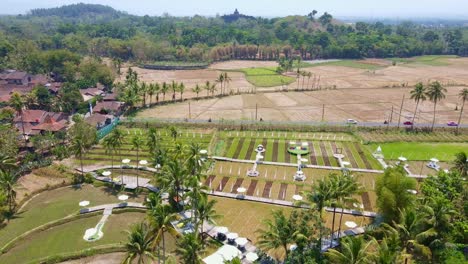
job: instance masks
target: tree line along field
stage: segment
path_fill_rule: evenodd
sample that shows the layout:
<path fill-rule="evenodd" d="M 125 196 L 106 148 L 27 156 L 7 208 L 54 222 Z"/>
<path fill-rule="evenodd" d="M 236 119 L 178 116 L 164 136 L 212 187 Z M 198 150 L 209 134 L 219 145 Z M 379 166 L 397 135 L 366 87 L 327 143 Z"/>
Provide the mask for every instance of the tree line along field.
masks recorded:
<path fill-rule="evenodd" d="M 247 171 L 252 168 L 252 164 L 231 162 L 217 161 L 214 167 L 208 171 L 208 176 L 204 182 L 205 186 L 215 191 L 233 193 L 237 193 L 237 188 L 242 187 L 247 188 L 246 195 L 279 200 L 293 201 L 292 195 L 299 194 L 303 191 L 311 191 L 314 183 L 318 180 L 324 179 L 331 173 L 342 173 L 338 170 L 334 171 L 320 169 L 304 168 L 303 170 L 307 178 L 304 182 L 299 182 L 292 180 L 297 167 L 279 166 L 260 164 L 257 168 L 260 173 L 260 176 L 253 178 L 246 176 Z M 364 192 L 360 195 L 355 196 L 363 205 L 365 210 L 372 211 L 375 207 L 376 196 L 373 190 L 378 174 L 370 173 L 360 173 L 352 173 L 365 188 Z"/>
<path fill-rule="evenodd" d="M 350 162 L 352 168 L 373 169 L 381 169 L 380 165 L 372 156 L 368 149 L 355 140 L 353 140 L 351 136 L 346 134 L 320 133 L 270 132 L 255 132 L 251 131 L 245 132 L 231 132 L 225 132 L 221 137 L 225 146 L 223 156 L 230 158 L 244 160 L 254 160 L 256 154 L 255 150 L 258 145 L 262 145 L 267 149 L 263 156 L 265 161 L 288 163 L 297 163 L 296 157 L 286 152 L 292 141 L 299 143 L 305 142 L 309 143 L 310 153 L 302 158 L 308 159 L 307 164 L 325 166 L 339 167 L 337 160 L 333 156 L 337 150 L 346 156 L 344 159 Z"/>

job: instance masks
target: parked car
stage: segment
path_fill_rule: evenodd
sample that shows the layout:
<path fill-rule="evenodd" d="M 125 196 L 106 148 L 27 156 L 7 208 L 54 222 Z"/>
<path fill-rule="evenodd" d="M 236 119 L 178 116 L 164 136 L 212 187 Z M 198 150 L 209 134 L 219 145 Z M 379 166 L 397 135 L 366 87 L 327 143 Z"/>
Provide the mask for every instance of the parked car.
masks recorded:
<path fill-rule="evenodd" d="M 407 125 L 412 125 L 414 124 L 410 121 L 406 121 L 402 124 Z"/>
<path fill-rule="evenodd" d="M 449 126 L 458 126 L 458 124 L 457 123 L 453 121 L 450 121 L 446 124 Z"/>
<path fill-rule="evenodd" d="M 350 124 L 357 124 L 358 122 L 356 120 L 352 119 L 347 119 L 347 123 Z"/>

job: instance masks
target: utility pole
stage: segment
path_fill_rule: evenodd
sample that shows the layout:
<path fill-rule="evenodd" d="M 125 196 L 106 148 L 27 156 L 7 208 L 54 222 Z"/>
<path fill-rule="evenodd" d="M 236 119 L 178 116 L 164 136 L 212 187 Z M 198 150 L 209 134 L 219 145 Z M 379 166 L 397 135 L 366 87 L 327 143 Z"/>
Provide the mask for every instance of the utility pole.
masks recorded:
<path fill-rule="evenodd" d="M 404 93 L 402 100 L 399 114 L 398 121 L 398 129 L 400 126 L 401 116 L 404 102 L 405 96 L 405 95 Z"/>
<path fill-rule="evenodd" d="M 189 119 L 191 119 L 191 108 L 190 101 L 188 102 L 189 114 Z"/>
<path fill-rule="evenodd" d="M 323 122 L 324 120 L 325 106 L 325 104 L 323 104 L 322 109 L 322 117 L 321 121 Z"/>
<path fill-rule="evenodd" d="M 391 123 L 392 123 L 393 117 L 394 106 L 392 105 L 391 113 L 389 122 L 388 122 L 387 127 L 388 129 Z"/>
<path fill-rule="evenodd" d="M 256 102 L 255 111 L 255 121 L 257 121 L 258 107 L 257 103 Z"/>

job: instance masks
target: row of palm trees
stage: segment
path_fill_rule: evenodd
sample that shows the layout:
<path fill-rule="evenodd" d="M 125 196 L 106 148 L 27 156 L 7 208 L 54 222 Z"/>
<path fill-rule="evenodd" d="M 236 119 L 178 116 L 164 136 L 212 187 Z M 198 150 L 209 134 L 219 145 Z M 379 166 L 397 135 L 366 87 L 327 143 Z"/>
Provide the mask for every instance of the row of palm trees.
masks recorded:
<path fill-rule="evenodd" d="M 201 147 L 197 144 L 183 145 L 177 142 L 178 131 L 174 129 L 170 131 L 174 140 L 171 147 L 165 149 L 161 147 L 160 140 L 155 129 L 150 129 L 145 141 L 141 139 L 148 148 L 153 157 L 152 164 L 161 166 L 161 171 L 156 175 L 156 181 L 161 190 L 158 194 L 152 193 L 147 197 L 146 204 L 148 208 L 146 221 L 133 226 L 128 235 L 128 241 L 126 245 L 127 255 L 124 263 L 143 263 L 148 260 L 158 260 L 158 263 L 165 263 L 167 258 L 167 239 L 169 235 L 176 240 L 177 246 L 175 252 L 184 263 L 200 263 L 202 254 L 206 248 L 205 237 L 203 233 L 203 227 L 206 222 L 212 223 L 218 216 L 214 210 L 215 200 L 208 200 L 206 191 L 201 185 L 201 181 L 204 176 L 205 165 L 200 154 Z M 192 227 L 193 232 L 185 235 L 177 233 L 171 222 L 181 219 L 179 213 L 184 210 L 192 210 L 192 217 L 183 223 Z M 118 149 L 118 139 L 121 132 L 112 132 L 105 141 L 114 143 L 105 143 L 107 149 L 113 153 Z M 163 201 L 159 193 L 169 193 L 169 202 Z M 136 136 L 131 140 L 133 145 L 144 146 L 135 142 L 141 136 Z"/>
<path fill-rule="evenodd" d="M 5 203 L 8 207 L 8 214 L 12 215 L 15 209 L 16 203 L 16 192 L 15 187 L 18 175 L 17 170 L 18 167 L 14 158 L 6 155 L 1 154 L 0 157 L 0 207 L 2 207 Z"/>
<path fill-rule="evenodd" d="M 433 113 L 432 130 L 433 130 L 435 123 L 435 119 L 436 109 L 437 103 L 444 99 L 446 96 L 447 89 L 442 86 L 437 80 L 425 86 L 424 84 L 420 82 L 415 85 L 414 89 L 410 91 L 411 96 L 410 98 L 414 100 L 416 104 L 412 121 L 412 128 L 413 128 L 419 104 L 429 99 L 434 105 Z M 459 116 L 458 120 L 457 133 L 461 124 L 461 120 L 463 113 L 465 101 L 468 99 L 468 88 L 464 88 L 459 92 L 458 96 L 462 101 L 462 105 Z"/>
<path fill-rule="evenodd" d="M 299 247 L 296 252 L 307 250 L 312 246 L 318 253 L 323 246 L 328 246 L 323 243 L 323 237 L 329 233 L 331 234 L 330 242 L 337 237 L 341 230 L 343 212 L 345 208 L 352 208 L 357 201 L 352 197 L 363 190 L 363 187 L 357 182 L 356 178 L 345 172 L 341 174 L 331 174 L 323 180 L 318 180 L 314 185 L 311 191 L 303 191 L 310 209 L 300 209 L 288 219 L 281 210 L 273 213 L 273 219 L 265 221 L 266 229 L 261 229 L 257 231 L 259 233 L 258 242 L 259 247 L 267 251 L 281 247 L 287 259 L 289 252 L 288 245 L 295 244 Z M 333 207 L 332 227 L 330 231 L 324 226 L 325 218 L 324 220 L 325 207 Z M 338 222 L 338 226 L 335 230 L 337 208 L 342 208 L 339 210 L 340 216 Z M 301 221 L 294 220 L 299 214 Z"/>

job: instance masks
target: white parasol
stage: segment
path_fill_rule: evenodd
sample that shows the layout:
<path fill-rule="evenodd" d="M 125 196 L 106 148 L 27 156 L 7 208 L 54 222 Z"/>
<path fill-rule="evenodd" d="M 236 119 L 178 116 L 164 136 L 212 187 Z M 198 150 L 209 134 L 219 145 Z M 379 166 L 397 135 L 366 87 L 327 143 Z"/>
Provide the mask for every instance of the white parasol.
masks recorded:
<path fill-rule="evenodd" d="M 102 175 L 108 177 L 106 176 L 110 176 L 112 174 L 111 171 L 106 171 L 102 172 Z"/>
<path fill-rule="evenodd" d="M 227 239 L 232 240 L 237 239 L 239 237 L 237 233 L 229 233 L 226 235 Z"/>
<path fill-rule="evenodd" d="M 244 247 L 248 242 L 248 240 L 247 239 L 243 237 L 240 237 L 235 239 L 236 244 L 240 247 Z"/>
<path fill-rule="evenodd" d="M 130 159 L 124 159 L 123 158 L 122 163 L 126 164 L 130 163 Z"/>
<path fill-rule="evenodd" d="M 79 201 L 79 206 L 80 206 L 84 207 L 89 205 L 90 203 L 91 202 L 85 200 L 80 202 Z"/>
<path fill-rule="evenodd" d="M 246 260 L 252 262 L 256 261 L 259 258 L 257 254 L 253 252 L 250 252 L 246 254 Z"/>
<path fill-rule="evenodd" d="M 240 188 L 237 188 L 237 192 L 240 193 L 245 193 L 246 192 L 246 188 L 242 187 L 238 187 Z"/>
<path fill-rule="evenodd" d="M 407 160 L 407 158 L 406 158 L 402 156 L 397 159 L 402 162 L 408 161 Z"/>
<path fill-rule="evenodd" d="M 351 221 L 346 221 L 345 224 L 347 227 L 352 228 L 356 228 L 357 226 L 357 224 L 355 222 Z"/>
<path fill-rule="evenodd" d="M 344 161 L 342 162 L 343 166 L 350 166 L 351 165 L 350 162 L 346 161 Z"/>
<path fill-rule="evenodd" d="M 129 196 L 127 195 L 121 195 L 117 197 L 119 198 L 118 199 L 122 201 L 124 201 L 128 200 Z"/>
<path fill-rule="evenodd" d="M 292 196 L 293 200 L 298 201 L 304 200 L 302 199 L 304 198 L 300 195 L 294 195 Z"/>
<path fill-rule="evenodd" d="M 216 227 L 216 232 L 222 234 L 227 234 L 229 231 L 227 227 Z"/>
<path fill-rule="evenodd" d="M 203 149 L 204 150 L 200 150 L 199 153 L 203 155 L 205 155 L 209 152 L 208 151 Z"/>
<path fill-rule="evenodd" d="M 435 158 L 432 158 L 429 160 L 435 163 L 439 162 L 439 160 Z"/>
<path fill-rule="evenodd" d="M 138 163 L 141 165 L 147 165 L 148 163 L 148 161 L 146 160 L 142 160 Z"/>

